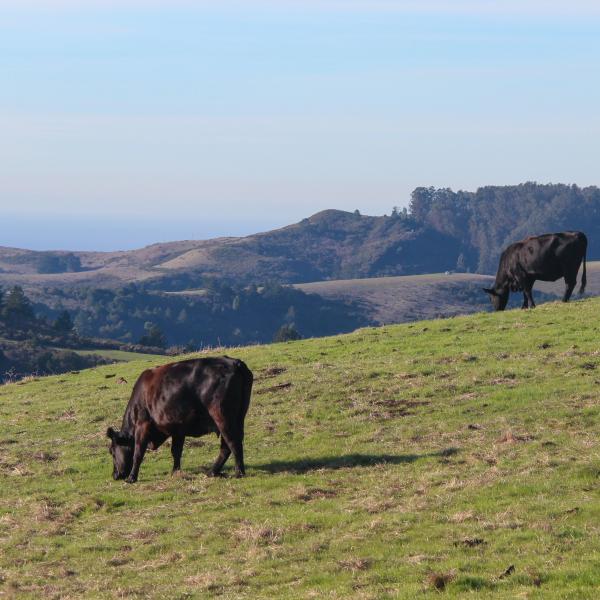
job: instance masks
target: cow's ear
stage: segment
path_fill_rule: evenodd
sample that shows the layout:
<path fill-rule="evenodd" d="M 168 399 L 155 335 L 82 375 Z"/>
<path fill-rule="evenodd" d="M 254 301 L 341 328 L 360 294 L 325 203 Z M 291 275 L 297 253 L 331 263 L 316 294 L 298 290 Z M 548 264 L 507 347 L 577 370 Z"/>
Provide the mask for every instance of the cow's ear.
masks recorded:
<path fill-rule="evenodd" d="M 482 288 L 483 291 L 488 294 L 493 296 L 497 296 L 498 295 L 495 290 L 494 290 L 491 288 Z"/>
<path fill-rule="evenodd" d="M 133 439 L 126 435 L 124 435 L 119 431 L 114 430 L 111 426 L 107 430 L 107 436 L 115 443 L 122 446 L 133 446 Z"/>

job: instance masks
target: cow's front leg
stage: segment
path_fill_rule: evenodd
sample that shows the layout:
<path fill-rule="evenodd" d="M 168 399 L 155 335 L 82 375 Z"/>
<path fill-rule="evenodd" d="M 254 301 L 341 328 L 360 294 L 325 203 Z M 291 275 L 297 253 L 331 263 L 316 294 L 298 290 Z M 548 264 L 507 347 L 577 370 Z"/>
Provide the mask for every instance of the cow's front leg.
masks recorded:
<path fill-rule="evenodd" d="M 532 288 L 530 287 L 524 290 L 524 292 L 527 298 L 529 304 L 529 308 L 535 308 L 536 305 L 533 298 L 532 292 Z"/>
<path fill-rule="evenodd" d="M 524 291 L 523 296 L 523 303 L 521 308 L 523 309 L 527 309 L 529 306 L 527 295 L 526 295 Z"/>
<path fill-rule="evenodd" d="M 142 423 L 136 427 L 134 436 L 135 442 L 133 462 L 131 471 L 126 481 L 128 483 L 134 483 L 137 481 L 140 467 L 150 440 L 150 423 Z"/>
<path fill-rule="evenodd" d="M 181 458 L 184 446 L 185 436 L 173 435 L 171 445 L 171 451 L 173 459 L 173 473 L 179 471 L 181 467 Z"/>

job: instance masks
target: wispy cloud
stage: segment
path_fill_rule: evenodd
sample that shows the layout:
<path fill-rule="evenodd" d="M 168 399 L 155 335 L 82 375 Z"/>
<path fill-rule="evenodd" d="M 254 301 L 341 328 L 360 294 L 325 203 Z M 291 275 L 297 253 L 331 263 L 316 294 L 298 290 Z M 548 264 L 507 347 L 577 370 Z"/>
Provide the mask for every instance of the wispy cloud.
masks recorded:
<path fill-rule="evenodd" d="M 396 0 L 86 0 L 85 5 L 79 0 L 0 0 L 0 8 L 53 9 L 57 8 L 82 10 L 86 8 L 103 9 L 128 8 L 145 9 L 165 8 L 212 9 L 219 10 L 233 8 L 249 11 L 259 8 L 268 8 L 276 10 L 296 9 L 306 11 L 332 11 L 349 12 L 353 11 L 419 14 L 433 13 L 451 15 L 488 15 L 511 16 L 525 15 L 542 17 L 563 16 L 600 16 L 600 3 L 596 0 Z"/>

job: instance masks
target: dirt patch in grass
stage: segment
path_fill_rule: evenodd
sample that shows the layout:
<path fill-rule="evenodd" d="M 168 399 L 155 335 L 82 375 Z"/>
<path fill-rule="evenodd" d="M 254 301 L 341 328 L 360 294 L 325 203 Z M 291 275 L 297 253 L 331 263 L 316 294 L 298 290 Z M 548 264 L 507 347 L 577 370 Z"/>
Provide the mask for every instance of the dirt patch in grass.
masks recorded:
<path fill-rule="evenodd" d="M 337 497 L 338 493 L 336 490 L 320 488 L 304 488 L 297 491 L 293 496 L 296 500 L 304 502 L 309 502 L 313 500 L 325 499 Z"/>
<path fill-rule="evenodd" d="M 362 571 L 370 568 L 373 563 L 372 559 L 366 558 L 348 558 L 337 562 L 342 569 L 353 572 Z"/>
<path fill-rule="evenodd" d="M 199 439 L 187 438 L 185 442 L 185 445 L 189 448 L 198 448 L 206 446 L 206 442 L 203 440 Z"/>
<path fill-rule="evenodd" d="M 510 565 L 498 578 L 500 579 L 504 579 L 512 575 L 515 571 L 515 567 L 514 565 Z"/>
<path fill-rule="evenodd" d="M 534 436 L 529 434 L 518 434 L 510 430 L 505 432 L 498 438 L 497 443 L 505 444 L 513 444 L 519 442 L 523 442 L 532 441 L 534 438 Z"/>
<path fill-rule="evenodd" d="M 256 390 L 254 393 L 258 395 L 285 390 L 287 390 L 291 388 L 293 384 L 290 382 L 286 382 L 272 386 Z"/>
<path fill-rule="evenodd" d="M 424 400 L 420 401 L 388 398 L 385 399 L 355 398 L 352 404 L 355 416 L 379 419 L 387 419 L 397 417 L 404 417 L 412 415 L 416 412 L 413 409 L 428 405 L 431 402 Z"/>
<path fill-rule="evenodd" d="M 60 504 L 49 499 L 45 499 L 38 503 L 34 511 L 33 515 L 35 520 L 39 522 L 42 521 L 55 521 L 59 519 L 60 515 Z"/>
<path fill-rule="evenodd" d="M 428 575 L 426 580 L 426 584 L 430 587 L 440 592 L 445 590 L 448 584 L 454 580 L 455 576 L 454 572 L 443 573 L 439 573 L 433 572 Z"/>
<path fill-rule="evenodd" d="M 488 544 L 483 538 L 466 538 L 462 540 L 455 541 L 453 545 L 457 547 L 459 546 L 463 546 L 471 548 L 478 546 Z"/>
<path fill-rule="evenodd" d="M 133 561 L 133 558 L 127 557 L 121 557 L 117 556 L 112 558 L 108 560 L 106 564 L 109 566 L 114 567 L 119 567 L 127 564 Z"/>
<path fill-rule="evenodd" d="M 260 371 L 255 379 L 257 382 L 262 380 L 276 377 L 286 372 L 288 370 L 284 367 L 275 365 L 276 366 L 270 366 Z"/>
<path fill-rule="evenodd" d="M 42 451 L 34 454 L 33 457 L 36 460 L 40 462 L 48 463 L 56 461 L 58 459 L 58 455 L 51 453 Z"/>

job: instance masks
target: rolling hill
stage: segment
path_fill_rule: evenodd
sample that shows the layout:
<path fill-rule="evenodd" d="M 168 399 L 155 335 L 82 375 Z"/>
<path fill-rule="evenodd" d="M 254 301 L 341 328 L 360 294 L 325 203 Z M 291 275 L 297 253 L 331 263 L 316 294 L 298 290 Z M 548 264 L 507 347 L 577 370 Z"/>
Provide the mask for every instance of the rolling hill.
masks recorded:
<path fill-rule="evenodd" d="M 293 285 L 307 294 L 316 294 L 325 299 L 352 303 L 359 308 L 377 324 L 401 323 L 444 316 L 467 314 L 490 309 L 489 299 L 480 289 L 488 285 L 494 278 L 486 275 L 459 273 L 449 274 L 439 273 L 437 274 L 316 282 Z M 564 280 L 553 282 L 535 282 L 534 295 L 537 303 L 561 298 L 564 290 Z M 587 262 L 587 283 L 586 294 L 590 296 L 600 295 L 600 262 Z M 522 294 L 511 294 L 511 306 L 521 306 Z M 578 282 L 582 279 L 579 273 Z"/>
<path fill-rule="evenodd" d="M 457 244 L 445 235 L 413 224 L 401 218 L 364 216 L 337 210 L 325 210 L 295 224 L 276 230 L 240 238 L 221 238 L 203 241 L 186 241 L 157 244 L 138 250 L 118 252 L 38 252 L 9 248 L 0 248 L 0 285 L 46 286 L 57 285 L 118 286 L 126 283 L 152 280 L 158 289 L 184 289 L 203 277 L 209 276 L 249 283 L 275 279 L 286 283 L 350 277 L 363 277 L 417 273 L 449 269 L 455 267 Z"/>
<path fill-rule="evenodd" d="M 494 271 L 503 247 L 522 238 L 551 231 L 582 230 L 588 234 L 588 260 L 600 259 L 600 189 L 594 186 L 582 188 L 572 185 L 526 183 L 510 186 L 484 186 L 472 192 L 420 187 L 412 192 L 409 210 L 395 211 L 389 216 L 368 216 L 337 210 L 325 210 L 286 227 L 241 238 L 232 237 L 159 243 L 138 250 L 115 252 L 42 252 L 0 247 L 0 285 L 116 287 L 140 281 L 159 290 L 182 290 L 199 285 L 207 277 L 243 284 L 258 284 L 268 281 L 291 283 L 433 273 L 456 270 L 486 274 Z"/>
<path fill-rule="evenodd" d="M 247 479 L 209 479 L 203 473 L 218 452 L 214 436 L 186 442 L 181 476 L 171 478 L 169 449 L 148 454 L 136 486 L 112 481 L 105 429 L 119 422 L 137 374 L 164 359 L 149 359 L 0 387 L 0 408 L 3 426 L 0 436 L 0 593 L 12 598 L 69 597 L 362 598 L 437 598 L 442 588 L 448 597 L 515 598 L 596 598 L 600 593 L 598 506 L 600 461 L 598 371 L 600 367 L 599 300 L 589 299 L 568 304 L 546 304 L 533 311 L 510 311 L 362 330 L 343 336 L 227 351 L 246 361 L 257 377 L 246 432 Z"/>
<path fill-rule="evenodd" d="M 293 285 L 307 294 L 315 294 L 323 298 L 351 302 L 360 307 L 365 315 L 369 315 L 374 322 L 381 325 L 428 319 L 440 316 L 452 316 L 486 310 L 489 305 L 488 299 L 481 291 L 481 287 L 489 285 L 493 278 L 489 276 L 473 274 L 437 274 L 316 282 Z"/>

